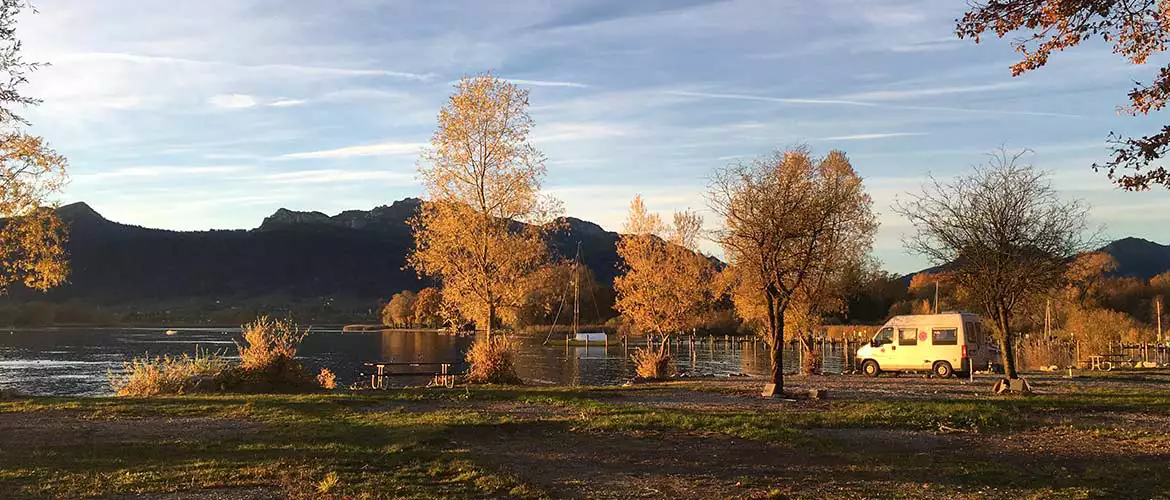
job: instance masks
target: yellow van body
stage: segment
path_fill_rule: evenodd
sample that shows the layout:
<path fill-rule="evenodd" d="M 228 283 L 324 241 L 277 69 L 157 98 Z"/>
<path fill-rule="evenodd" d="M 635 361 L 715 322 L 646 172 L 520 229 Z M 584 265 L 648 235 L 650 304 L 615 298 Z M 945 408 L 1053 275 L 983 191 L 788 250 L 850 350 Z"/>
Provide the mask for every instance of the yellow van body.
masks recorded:
<path fill-rule="evenodd" d="M 935 375 L 946 378 L 956 373 L 967 373 L 972 369 L 986 369 L 991 361 L 988 336 L 978 315 L 964 312 L 896 316 L 887 321 L 875 335 L 869 344 L 858 349 L 856 357 L 864 375 L 876 376 L 883 371 L 932 371 Z"/>

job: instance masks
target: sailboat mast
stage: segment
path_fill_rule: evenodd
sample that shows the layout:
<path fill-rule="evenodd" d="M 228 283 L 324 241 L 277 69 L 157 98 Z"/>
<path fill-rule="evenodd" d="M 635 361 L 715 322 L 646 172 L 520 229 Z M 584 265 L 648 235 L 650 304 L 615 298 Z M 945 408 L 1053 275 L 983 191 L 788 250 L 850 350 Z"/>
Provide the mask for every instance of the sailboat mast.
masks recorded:
<path fill-rule="evenodd" d="M 581 242 L 578 242 L 577 252 L 573 266 L 574 303 L 573 320 L 573 333 L 574 337 L 578 333 L 579 323 L 579 273 L 581 246 Z"/>

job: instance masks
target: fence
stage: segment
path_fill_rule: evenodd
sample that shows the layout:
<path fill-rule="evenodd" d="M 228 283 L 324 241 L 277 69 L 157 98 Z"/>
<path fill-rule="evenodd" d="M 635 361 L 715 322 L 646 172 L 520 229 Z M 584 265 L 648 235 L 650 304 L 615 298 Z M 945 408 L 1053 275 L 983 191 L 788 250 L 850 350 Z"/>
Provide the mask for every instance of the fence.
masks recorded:
<path fill-rule="evenodd" d="M 1090 357 L 1101 357 L 1109 359 L 1114 367 L 1133 367 L 1151 363 L 1160 367 L 1170 365 L 1170 345 L 1149 343 L 1141 344 L 1132 344 L 1112 342 L 1103 347 L 1092 347 L 1078 342 L 1061 339 L 1046 340 L 1038 339 L 1021 341 L 1017 346 L 1017 362 L 1022 370 L 1041 369 L 1054 366 L 1061 368 L 1073 367 L 1088 368 Z"/>
<path fill-rule="evenodd" d="M 666 344 L 669 350 L 677 356 L 696 356 L 701 353 L 714 349 L 743 351 L 754 355 L 767 356 L 769 347 L 760 337 L 748 336 L 715 335 L 698 337 L 686 335 L 684 336 L 671 336 Z M 820 358 L 820 373 L 853 373 L 860 369 L 855 357 L 856 351 L 867 341 L 850 339 L 836 340 L 821 338 L 814 338 L 809 347 L 816 351 Z M 799 339 L 787 339 L 784 348 L 784 371 L 798 371 L 805 361 L 806 352 Z"/>

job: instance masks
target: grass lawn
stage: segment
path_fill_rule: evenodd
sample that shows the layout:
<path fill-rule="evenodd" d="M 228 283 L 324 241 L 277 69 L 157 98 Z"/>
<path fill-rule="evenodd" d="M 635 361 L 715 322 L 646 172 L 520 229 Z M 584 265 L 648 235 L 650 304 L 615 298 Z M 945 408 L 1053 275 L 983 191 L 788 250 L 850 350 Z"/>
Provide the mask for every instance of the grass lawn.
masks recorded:
<path fill-rule="evenodd" d="M 796 377 L 790 386 L 828 388 L 829 400 L 781 402 L 752 397 L 760 382 L 719 380 L 642 385 L 628 388 L 484 387 L 303 395 L 237 395 L 148 398 L 32 398 L 0 401 L 0 497 L 224 498 L 465 497 L 655 497 L 688 498 L 852 497 L 1145 498 L 1170 495 L 1170 372 L 1137 375 L 1076 379 L 1036 376 L 1032 383 L 1041 394 L 1027 397 L 989 395 L 987 379 L 972 386 L 957 381 L 919 378 Z"/>

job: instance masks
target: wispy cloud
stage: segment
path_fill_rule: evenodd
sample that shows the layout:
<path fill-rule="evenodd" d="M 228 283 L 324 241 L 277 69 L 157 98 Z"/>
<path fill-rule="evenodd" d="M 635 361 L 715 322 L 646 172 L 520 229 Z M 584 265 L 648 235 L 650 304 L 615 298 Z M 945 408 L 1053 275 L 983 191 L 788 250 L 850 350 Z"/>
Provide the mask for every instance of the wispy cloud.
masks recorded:
<path fill-rule="evenodd" d="M 508 78 L 507 80 L 517 85 L 541 87 L 557 87 L 580 88 L 589 88 L 590 85 L 578 82 L 564 81 L 535 80 L 523 79 L 516 79 Z"/>
<path fill-rule="evenodd" d="M 892 138 L 914 136 L 923 136 L 928 134 L 919 132 L 897 132 L 893 133 L 879 133 L 857 134 L 825 137 L 814 140 L 823 141 L 843 141 L 866 140 L 871 140 Z"/>
<path fill-rule="evenodd" d="M 987 108 L 969 108 L 922 105 L 905 105 L 844 99 L 798 98 L 784 98 L 746 94 L 679 91 L 666 91 L 670 94 L 675 95 L 705 98 L 743 100 L 802 105 L 832 105 L 910 110 L 984 114 L 1026 116 L 1036 116 L 1070 118 L 1084 118 L 1080 115 L 1065 113 L 1022 110 L 1010 110 Z"/>
<path fill-rule="evenodd" d="M 241 109 L 253 107 L 257 105 L 257 100 L 252 96 L 244 94 L 227 94 L 223 95 L 217 95 L 209 98 L 209 102 L 212 106 L 223 109 Z"/>
<path fill-rule="evenodd" d="M 415 183 L 413 174 L 389 171 L 365 171 L 330 169 L 319 169 L 302 171 L 274 173 L 255 177 L 254 180 L 279 184 L 310 184 L 341 183 L 363 181 L 385 181 L 394 185 L 409 185 Z"/>
<path fill-rule="evenodd" d="M 243 165 L 186 166 L 146 166 L 126 167 L 95 173 L 84 173 L 72 175 L 75 180 L 102 180 L 136 178 L 152 178 L 174 176 L 207 175 L 232 173 L 242 171 L 250 167 Z"/>
<path fill-rule="evenodd" d="M 890 52 L 905 53 L 931 52 L 955 50 L 962 47 L 964 42 L 956 37 L 950 38 L 942 38 L 895 44 L 889 47 Z"/>
<path fill-rule="evenodd" d="M 575 8 L 571 8 L 543 22 L 530 26 L 528 30 L 541 30 L 565 28 L 579 28 L 606 22 L 629 18 L 646 17 L 716 3 L 724 2 L 729 0 L 641 0 L 634 2 L 607 2 L 582 4 Z"/>
<path fill-rule="evenodd" d="M 307 103 L 307 100 L 299 99 L 280 99 L 266 104 L 271 107 L 291 107 L 303 105 Z"/>
<path fill-rule="evenodd" d="M 606 122 L 563 122 L 561 123 L 552 123 L 534 130 L 532 140 L 539 143 L 590 140 L 628 136 L 635 133 L 634 129 L 626 125 Z"/>
<path fill-rule="evenodd" d="M 984 92 L 1015 88 L 1025 85 L 1023 81 L 1009 81 L 989 84 L 961 86 L 934 87 L 903 89 L 880 90 L 848 94 L 842 97 L 847 100 L 874 101 L 882 101 L 899 100 L 948 95 Z"/>
<path fill-rule="evenodd" d="M 89 52 L 63 54 L 52 56 L 55 62 L 79 62 L 95 60 L 109 60 L 140 64 L 199 65 L 228 67 L 249 70 L 295 73 L 309 75 L 343 77 L 357 77 L 361 76 L 378 77 L 388 77 L 424 81 L 434 79 L 434 73 L 419 73 L 371 68 L 344 68 L 291 64 L 268 64 L 252 65 L 223 61 L 206 60 L 178 57 L 116 52 Z"/>
<path fill-rule="evenodd" d="M 277 159 L 285 160 L 330 159 L 370 156 L 397 156 L 418 155 L 427 144 L 414 142 L 385 142 L 383 143 L 354 146 L 325 150 L 291 153 L 278 156 Z"/>

